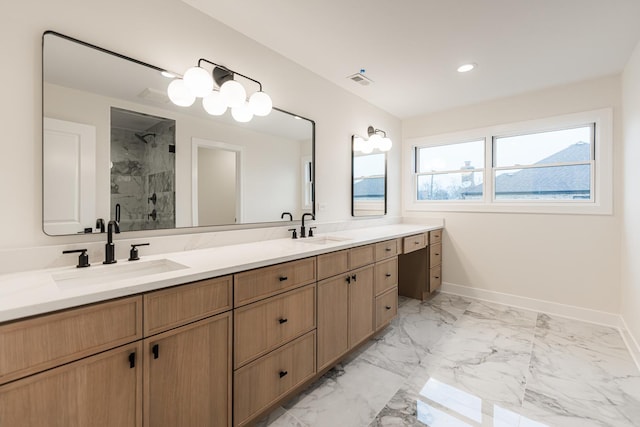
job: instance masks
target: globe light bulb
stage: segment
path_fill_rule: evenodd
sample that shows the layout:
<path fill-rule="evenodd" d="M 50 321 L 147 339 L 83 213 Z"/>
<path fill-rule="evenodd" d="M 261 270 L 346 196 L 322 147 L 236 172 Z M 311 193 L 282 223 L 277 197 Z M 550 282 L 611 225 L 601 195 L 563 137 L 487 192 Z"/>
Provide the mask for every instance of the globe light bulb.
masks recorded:
<path fill-rule="evenodd" d="M 392 142 L 390 138 L 386 137 L 382 138 L 378 146 L 379 150 L 385 152 L 390 150 L 392 146 Z"/>
<path fill-rule="evenodd" d="M 355 152 L 362 151 L 365 144 L 366 144 L 362 137 L 354 137 L 353 147 L 353 151 Z"/>
<path fill-rule="evenodd" d="M 246 101 L 246 91 L 244 87 L 238 82 L 234 80 L 227 80 L 220 88 L 220 93 L 223 100 L 228 107 L 233 108 L 242 106 Z"/>
<path fill-rule="evenodd" d="M 380 147 L 380 143 L 382 142 L 382 138 L 379 134 L 375 133 L 370 136 L 368 141 L 370 146 L 371 146 L 371 150 L 375 149 Z"/>
<path fill-rule="evenodd" d="M 182 79 L 174 79 L 168 86 L 167 93 L 170 99 L 175 105 L 185 107 L 191 106 L 195 102 L 196 96 L 187 88 Z"/>
<path fill-rule="evenodd" d="M 374 147 L 372 143 L 370 138 L 369 141 L 365 141 L 362 145 L 361 150 L 361 152 L 365 154 L 369 154 L 373 151 Z"/>
<path fill-rule="evenodd" d="M 269 95 L 264 92 L 260 91 L 252 94 L 249 100 L 249 106 L 254 115 L 259 116 L 267 116 L 271 112 L 272 108 L 272 101 Z"/>
<path fill-rule="evenodd" d="M 195 66 L 188 69 L 185 73 L 183 79 L 187 88 L 197 97 L 205 97 L 211 92 L 214 86 L 213 76 L 208 71 L 203 68 Z"/>
<path fill-rule="evenodd" d="M 207 113 L 211 115 L 218 116 L 224 114 L 227 109 L 226 105 L 223 101 L 220 95 L 220 91 L 213 91 L 203 98 L 202 103 L 203 107 Z"/>
<path fill-rule="evenodd" d="M 244 123 L 249 121 L 253 118 L 253 114 L 247 102 L 238 106 L 232 107 L 231 111 L 232 113 L 232 117 L 238 122 Z"/>

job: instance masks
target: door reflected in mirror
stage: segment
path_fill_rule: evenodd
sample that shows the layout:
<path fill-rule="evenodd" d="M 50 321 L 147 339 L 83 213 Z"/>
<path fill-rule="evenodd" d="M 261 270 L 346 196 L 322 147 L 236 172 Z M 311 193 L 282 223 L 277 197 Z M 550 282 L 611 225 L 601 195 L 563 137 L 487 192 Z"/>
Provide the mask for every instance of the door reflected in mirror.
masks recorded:
<path fill-rule="evenodd" d="M 188 107 L 179 107 L 168 101 L 167 88 L 171 80 L 162 75 L 162 69 L 54 32 L 43 34 L 43 229 L 49 236 L 96 232 L 96 218 L 119 219 L 124 231 L 203 226 L 246 227 L 283 223 L 282 212 L 291 212 L 295 220 L 307 212 L 314 213 L 314 122 L 276 108 L 267 117 L 256 117 L 248 123 L 236 123 L 229 111 L 221 116 L 209 116 L 198 103 Z"/>
<path fill-rule="evenodd" d="M 367 216 L 379 216 L 387 214 L 386 197 L 387 186 L 386 183 L 386 152 L 381 152 L 376 149 L 369 153 L 365 153 L 359 150 L 355 141 L 359 137 L 355 134 L 352 138 L 352 216 L 356 217 Z"/>

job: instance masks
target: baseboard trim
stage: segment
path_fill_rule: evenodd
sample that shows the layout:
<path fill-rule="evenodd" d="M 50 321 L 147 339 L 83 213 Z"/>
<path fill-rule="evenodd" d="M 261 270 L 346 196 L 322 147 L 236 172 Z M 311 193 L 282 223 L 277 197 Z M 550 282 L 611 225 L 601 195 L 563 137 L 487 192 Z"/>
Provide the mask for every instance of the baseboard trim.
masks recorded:
<path fill-rule="evenodd" d="M 525 297 L 455 284 L 448 282 L 442 282 L 441 292 L 451 294 L 478 299 L 489 302 L 507 305 L 578 320 L 595 324 L 612 327 L 618 330 L 636 365 L 640 371 L 640 346 L 630 332 L 623 317 L 618 314 L 605 312 L 543 300 Z"/>

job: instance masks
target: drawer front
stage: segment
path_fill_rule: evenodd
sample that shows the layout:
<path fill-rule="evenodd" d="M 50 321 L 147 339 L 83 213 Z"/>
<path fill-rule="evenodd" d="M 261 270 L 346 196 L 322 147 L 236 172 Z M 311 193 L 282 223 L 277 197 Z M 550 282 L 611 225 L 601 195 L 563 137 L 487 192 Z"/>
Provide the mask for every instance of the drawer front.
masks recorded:
<path fill-rule="evenodd" d="M 142 296 L 137 296 L 41 316 L 31 319 L 11 323 L 0 326 L 0 384 L 53 367 L 142 338 Z"/>
<path fill-rule="evenodd" d="M 343 273 L 349 270 L 349 250 L 343 250 L 341 251 L 333 252 L 317 256 L 318 274 L 318 280 L 320 280 Z"/>
<path fill-rule="evenodd" d="M 234 374 L 234 425 L 241 426 L 248 424 L 252 416 L 267 407 L 289 391 L 300 385 L 315 375 L 315 330 L 306 335 L 238 370 Z"/>
<path fill-rule="evenodd" d="M 398 238 L 393 240 L 390 240 L 378 243 L 375 246 L 375 261 L 379 261 L 385 259 L 394 257 L 398 255 L 399 251 L 399 242 Z"/>
<path fill-rule="evenodd" d="M 234 306 L 237 307 L 298 287 L 314 282 L 316 279 L 316 261 L 315 257 L 311 257 L 305 259 L 257 269 L 245 272 L 239 273 L 234 276 Z"/>
<path fill-rule="evenodd" d="M 210 279 L 148 293 L 143 296 L 144 306 L 144 335 L 147 336 L 165 331 L 228 310 L 232 308 L 232 275 L 219 278 Z"/>
<path fill-rule="evenodd" d="M 442 247 L 441 243 L 438 243 L 429 247 L 429 267 L 433 267 L 441 264 L 442 254 Z"/>
<path fill-rule="evenodd" d="M 377 297 L 376 298 L 376 315 L 375 313 L 376 330 L 380 329 L 389 323 L 392 319 L 396 317 L 398 308 L 398 291 L 396 287 Z"/>
<path fill-rule="evenodd" d="M 431 268 L 430 269 L 429 291 L 432 292 L 441 287 L 442 281 L 441 269 L 441 265 L 438 265 Z"/>
<path fill-rule="evenodd" d="M 375 275 L 374 279 L 375 283 L 375 296 L 383 293 L 389 289 L 397 286 L 398 282 L 398 260 L 397 257 L 375 264 Z"/>
<path fill-rule="evenodd" d="M 314 284 L 262 301 L 235 310 L 234 335 L 235 368 L 238 368 L 246 363 L 311 330 L 316 327 L 316 285 Z"/>
<path fill-rule="evenodd" d="M 428 245 L 426 233 L 405 237 L 403 240 L 403 253 L 409 253 L 423 248 Z"/>
<path fill-rule="evenodd" d="M 371 264 L 375 261 L 375 246 L 374 244 L 353 248 L 349 250 L 349 269 L 355 269 L 366 265 Z"/>
<path fill-rule="evenodd" d="M 442 229 L 438 229 L 440 230 L 434 230 L 429 232 L 429 244 L 441 243 L 442 239 Z"/>

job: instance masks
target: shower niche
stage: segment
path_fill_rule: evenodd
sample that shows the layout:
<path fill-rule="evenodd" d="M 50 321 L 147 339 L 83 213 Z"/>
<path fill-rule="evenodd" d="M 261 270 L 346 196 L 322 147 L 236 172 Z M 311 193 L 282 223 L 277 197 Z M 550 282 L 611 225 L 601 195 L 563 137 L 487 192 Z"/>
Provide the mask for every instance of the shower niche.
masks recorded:
<path fill-rule="evenodd" d="M 110 113 L 110 154 L 111 158 L 110 171 L 110 204 L 111 218 L 119 221 L 121 231 L 130 231 L 174 228 L 176 220 L 175 209 L 175 120 L 150 115 L 128 110 L 112 107 Z"/>

